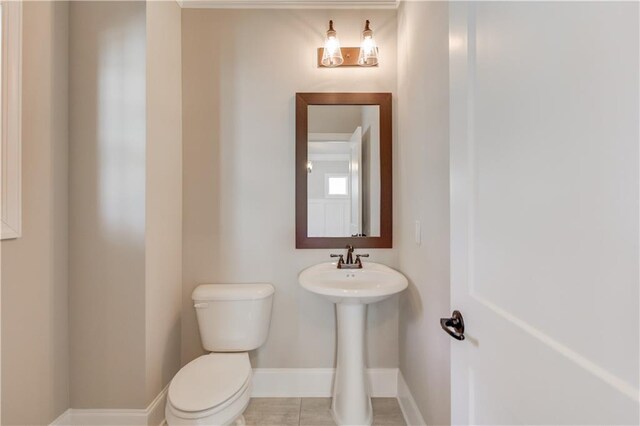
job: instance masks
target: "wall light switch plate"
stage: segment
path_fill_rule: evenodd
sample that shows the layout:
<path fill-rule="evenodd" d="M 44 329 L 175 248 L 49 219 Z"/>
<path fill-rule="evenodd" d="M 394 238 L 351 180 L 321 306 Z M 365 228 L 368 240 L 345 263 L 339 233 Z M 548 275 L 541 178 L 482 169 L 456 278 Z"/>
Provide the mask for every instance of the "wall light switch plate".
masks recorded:
<path fill-rule="evenodd" d="M 415 241 L 416 245 L 420 246 L 421 244 L 421 225 L 420 221 L 415 220 Z"/>

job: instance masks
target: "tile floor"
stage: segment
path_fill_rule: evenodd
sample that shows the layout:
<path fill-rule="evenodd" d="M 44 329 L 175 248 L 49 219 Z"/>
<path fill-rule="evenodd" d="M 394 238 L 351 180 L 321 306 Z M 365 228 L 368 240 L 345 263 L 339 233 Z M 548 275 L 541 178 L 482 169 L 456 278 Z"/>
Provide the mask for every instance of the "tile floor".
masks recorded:
<path fill-rule="evenodd" d="M 248 407 L 244 413 L 247 426 L 334 426 L 330 410 L 331 398 L 252 398 Z M 397 400 L 393 398 L 372 398 L 373 412 L 373 426 L 406 426 L 405 422 Z"/>

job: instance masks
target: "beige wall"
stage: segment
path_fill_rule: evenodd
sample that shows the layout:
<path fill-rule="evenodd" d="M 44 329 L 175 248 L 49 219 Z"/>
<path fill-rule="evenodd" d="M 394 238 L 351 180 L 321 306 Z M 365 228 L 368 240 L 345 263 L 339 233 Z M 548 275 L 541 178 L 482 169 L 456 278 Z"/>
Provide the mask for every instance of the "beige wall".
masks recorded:
<path fill-rule="evenodd" d="M 403 2 L 399 8 L 398 99 L 398 161 L 402 166 L 397 173 L 397 244 L 400 254 L 400 269 L 410 279 L 410 287 L 401 297 L 400 334 L 400 367 L 427 424 L 448 424 L 450 420 L 450 360 L 449 351 L 450 339 L 440 328 L 438 318 L 449 315 L 449 159 L 448 108 L 449 96 L 448 65 L 448 5 L 443 2 Z M 414 240 L 415 220 L 421 221 L 422 242 L 419 247 Z"/>
<path fill-rule="evenodd" d="M 362 126 L 362 116 L 363 106 L 350 106 L 344 105 L 339 107 L 320 105 L 313 105 L 308 107 L 308 120 L 307 118 L 308 133 L 353 133 L 357 126 Z"/>
<path fill-rule="evenodd" d="M 335 316 L 332 304 L 299 288 L 296 276 L 303 267 L 328 259 L 329 250 L 295 250 L 294 245 L 294 93 L 302 91 L 395 91 L 399 81 L 398 127 L 402 127 L 396 139 L 396 249 L 370 251 L 372 259 L 400 268 L 412 279 L 410 293 L 402 297 L 400 320 L 397 297 L 369 307 L 367 363 L 372 367 L 401 367 L 428 423 L 448 423 L 448 339 L 437 328 L 437 319 L 449 309 L 448 279 L 447 8 L 441 3 L 407 4 L 400 7 L 400 56 L 396 58 L 396 11 L 243 10 L 185 10 L 181 12 L 174 3 L 112 2 L 72 2 L 69 8 L 69 226 L 67 222 L 67 6 L 63 3 L 25 3 L 25 27 L 24 238 L 2 243 L 2 376 L 3 424 L 46 424 L 67 408 L 144 408 L 183 364 L 202 353 L 190 295 L 197 283 L 269 281 L 277 288 L 269 341 L 251 359 L 255 367 L 332 367 L 335 359 Z M 371 18 L 381 50 L 380 68 L 317 69 L 315 49 L 322 44 L 327 19 L 334 19 L 343 45 L 357 45 L 363 21 Z M 423 222 L 423 245 L 418 248 L 412 242 L 415 219 Z M 423 183 L 424 201 L 414 201 L 415 179 Z M 184 90 L 183 127 L 180 131 L 180 104 Z M 26 311 L 19 302 L 27 300 L 34 305 Z"/>
<path fill-rule="evenodd" d="M 140 408 L 146 406 L 145 355 L 145 159 L 146 127 L 145 123 L 146 73 L 145 54 L 146 32 L 145 2 L 70 2 L 70 147 L 69 151 L 70 173 L 70 271 L 71 405 L 75 408 Z"/>
<path fill-rule="evenodd" d="M 182 247 L 181 10 L 175 1 L 151 2 L 73 2 L 70 7 L 70 191 L 71 402 L 72 408 L 145 408 L 168 383 L 180 367 L 182 274 Z"/>
<path fill-rule="evenodd" d="M 333 304 L 300 288 L 296 276 L 305 267 L 329 259 L 329 253 L 343 250 L 296 250 L 294 219 L 295 92 L 308 91 L 396 91 L 396 11 L 362 10 L 184 10 L 183 14 L 183 127 L 184 159 L 183 282 L 182 363 L 187 362 L 202 353 L 191 295 L 196 284 L 206 282 L 272 282 L 276 289 L 269 340 L 252 357 L 253 367 L 332 367 L 334 363 L 335 339 L 335 317 Z M 333 19 L 343 46 L 358 45 L 365 19 L 370 19 L 380 45 L 381 63 L 379 68 L 317 69 L 316 49 L 321 46 L 329 19 Z M 398 299 L 392 298 L 369 308 L 367 363 L 373 367 L 396 367 L 398 363 Z M 396 249 L 384 250 L 363 250 L 372 254 L 371 260 L 397 265 Z"/>
<path fill-rule="evenodd" d="M 181 71 L 181 10 L 175 1 L 148 2 L 146 8 L 147 36 L 147 121 L 146 174 L 146 345 L 147 404 L 152 401 L 180 368 L 182 271 L 182 115 L 181 94 L 182 90 Z"/>
<path fill-rule="evenodd" d="M 25 2 L 23 6 L 23 162 L 22 166 L 23 200 L 23 234 L 20 239 L 2 241 L 2 425 L 30 424 L 48 424 L 69 407 L 69 393 L 67 253 L 67 98 L 67 14 L 68 6 L 66 2 Z"/>

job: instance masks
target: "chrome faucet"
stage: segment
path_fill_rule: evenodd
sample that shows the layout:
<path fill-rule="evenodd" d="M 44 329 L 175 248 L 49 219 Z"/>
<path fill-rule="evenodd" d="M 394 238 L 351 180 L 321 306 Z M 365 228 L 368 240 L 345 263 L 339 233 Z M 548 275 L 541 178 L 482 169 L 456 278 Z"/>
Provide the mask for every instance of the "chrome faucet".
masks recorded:
<path fill-rule="evenodd" d="M 347 253 L 347 259 L 345 262 L 343 255 L 339 254 L 331 254 L 330 257 L 339 258 L 337 265 L 337 269 L 360 269 L 363 267 L 361 258 L 368 258 L 370 254 L 356 254 L 356 259 L 354 263 L 353 258 L 354 247 L 351 245 L 346 245 Z"/>

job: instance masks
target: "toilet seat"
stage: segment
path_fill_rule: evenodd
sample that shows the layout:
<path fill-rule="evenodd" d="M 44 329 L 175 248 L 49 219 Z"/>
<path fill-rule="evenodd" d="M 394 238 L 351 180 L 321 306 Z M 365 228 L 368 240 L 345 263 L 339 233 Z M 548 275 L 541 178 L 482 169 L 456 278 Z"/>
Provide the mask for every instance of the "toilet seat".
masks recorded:
<path fill-rule="evenodd" d="M 170 384 L 167 397 L 167 419 L 170 424 L 209 424 L 224 425 L 232 422 L 242 414 L 250 399 L 251 367 L 248 354 L 244 353 L 214 353 L 202 356 L 192 361 L 181 369 L 176 375 Z"/>

